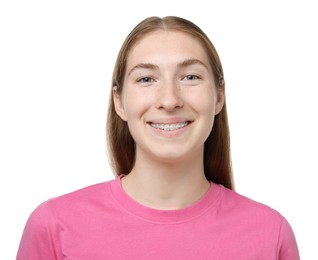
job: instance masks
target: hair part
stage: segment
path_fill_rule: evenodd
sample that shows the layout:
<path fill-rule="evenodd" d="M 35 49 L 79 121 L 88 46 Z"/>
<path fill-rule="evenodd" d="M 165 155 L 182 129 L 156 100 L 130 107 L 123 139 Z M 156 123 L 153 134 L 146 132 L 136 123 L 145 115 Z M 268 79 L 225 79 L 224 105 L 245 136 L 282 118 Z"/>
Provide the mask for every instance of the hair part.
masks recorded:
<path fill-rule="evenodd" d="M 153 16 L 145 19 L 138 24 L 129 34 L 125 40 L 118 54 L 113 73 L 112 80 L 112 89 L 116 85 L 116 91 L 119 96 L 121 94 L 124 83 L 124 77 L 126 70 L 127 60 L 131 50 L 138 42 L 141 39 L 148 34 L 157 30 L 180 31 L 190 35 L 198 40 L 202 45 L 207 53 L 214 77 L 217 88 L 224 88 L 224 77 L 222 65 L 216 49 L 205 33 L 195 24 L 183 18 L 173 16 L 169 16 L 162 18 Z M 223 107 L 220 113 L 215 116 L 214 123 L 212 130 L 204 145 L 204 169 L 207 180 L 220 184 L 230 189 L 234 189 L 230 151 L 230 138 L 227 113 L 225 100 Z M 110 96 L 107 120 L 107 141 L 110 161 L 116 175 L 127 174 L 133 169 L 135 162 L 135 142 L 130 133 L 127 123 L 118 116 L 115 109 L 112 90 Z"/>

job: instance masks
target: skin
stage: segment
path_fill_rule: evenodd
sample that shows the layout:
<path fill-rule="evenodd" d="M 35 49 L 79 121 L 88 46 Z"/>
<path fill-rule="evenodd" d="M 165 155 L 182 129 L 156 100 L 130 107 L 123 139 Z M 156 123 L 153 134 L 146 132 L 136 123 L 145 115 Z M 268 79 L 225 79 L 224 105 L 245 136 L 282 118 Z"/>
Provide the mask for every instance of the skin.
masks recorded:
<path fill-rule="evenodd" d="M 148 34 L 137 43 L 130 52 L 127 62 L 127 68 L 124 80 L 123 92 L 118 96 L 115 85 L 113 92 L 116 111 L 121 118 L 128 123 L 129 129 L 136 143 L 136 162 L 132 172 L 122 179 L 122 185 L 127 194 L 140 203 L 158 209 L 178 209 L 190 205 L 202 197 L 209 188 L 210 184 L 204 176 L 203 163 L 203 155 L 204 143 L 212 129 L 215 115 L 220 112 L 224 103 L 224 89 L 216 88 L 211 68 L 205 51 L 198 40 L 182 32 L 161 30 Z"/>

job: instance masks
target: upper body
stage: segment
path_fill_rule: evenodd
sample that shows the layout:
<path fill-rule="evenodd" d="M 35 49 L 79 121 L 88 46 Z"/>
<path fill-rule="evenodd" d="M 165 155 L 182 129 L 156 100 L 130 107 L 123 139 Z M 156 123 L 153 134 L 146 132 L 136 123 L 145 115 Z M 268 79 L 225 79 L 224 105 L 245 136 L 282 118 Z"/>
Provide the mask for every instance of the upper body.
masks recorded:
<path fill-rule="evenodd" d="M 21 242 L 17 260 L 73 260 L 137 259 L 141 260 L 172 259 L 185 259 L 256 260 L 295 260 L 299 259 L 296 242 L 292 229 L 284 217 L 274 209 L 244 197 L 222 186 L 212 183 L 209 189 L 203 197 L 191 206 L 176 210 L 159 210 L 142 205 L 128 196 L 121 186 L 121 177 L 117 179 L 85 188 L 50 200 L 40 205 L 31 215 L 27 223 Z"/>
<path fill-rule="evenodd" d="M 222 66 L 218 55 L 210 40 L 201 29 L 189 21 L 178 17 L 150 17 L 138 24 L 126 38 L 118 55 L 113 74 L 111 96 L 108 113 L 107 132 L 110 158 L 116 175 L 127 174 L 119 181 L 103 184 L 46 202 L 35 211 L 27 224 L 18 255 L 19 260 L 54 259 L 220 259 L 299 259 L 296 243 L 290 227 L 284 218 L 275 211 L 240 196 L 233 192 L 228 126 L 225 97 L 225 83 Z"/>

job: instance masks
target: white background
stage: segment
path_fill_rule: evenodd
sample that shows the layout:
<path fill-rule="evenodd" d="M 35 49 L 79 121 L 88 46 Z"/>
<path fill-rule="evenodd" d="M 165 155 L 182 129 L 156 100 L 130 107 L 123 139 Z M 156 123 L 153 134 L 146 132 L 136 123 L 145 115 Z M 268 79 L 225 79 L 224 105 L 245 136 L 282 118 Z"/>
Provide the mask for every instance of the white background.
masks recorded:
<path fill-rule="evenodd" d="M 317 135 L 318 89 L 317 70 L 318 65 L 317 10 L 313 1 L 304 0 L 294 1 L 254 1 L 202 1 L 198 0 L 166 1 L 59 1 L 29 0 L 25 1 L 1 1 L 0 6 L 0 203 L 0 259 L 14 259 L 25 222 L 33 209 L 44 200 L 92 184 L 114 178 L 107 160 L 105 145 L 105 121 L 113 65 L 121 43 L 132 28 L 145 17 L 153 15 L 161 16 L 172 15 L 182 16 L 196 23 L 208 34 L 218 51 L 224 66 L 232 143 L 233 166 L 237 192 L 269 205 L 282 213 L 292 225 L 297 238 L 302 259 L 318 259 L 317 244 L 317 206 L 318 190 L 315 180 L 318 173 L 317 159 Z"/>

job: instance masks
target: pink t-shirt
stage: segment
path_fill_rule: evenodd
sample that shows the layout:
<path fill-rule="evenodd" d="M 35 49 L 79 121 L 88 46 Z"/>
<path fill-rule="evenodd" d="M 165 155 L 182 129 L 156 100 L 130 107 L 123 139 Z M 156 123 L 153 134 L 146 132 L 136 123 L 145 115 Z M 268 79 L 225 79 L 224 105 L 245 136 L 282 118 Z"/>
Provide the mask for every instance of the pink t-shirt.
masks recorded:
<path fill-rule="evenodd" d="M 129 197 L 121 187 L 120 178 L 95 185 L 43 202 L 32 214 L 26 224 L 17 255 L 17 260 L 104 260 L 108 259 L 158 260 L 200 259 L 227 260 L 296 260 L 300 259 L 296 242 L 292 229 L 284 217 L 272 208 L 249 199 L 219 185 L 211 183 L 211 188 L 200 200 L 190 207 L 178 210 L 158 210 L 146 207 L 138 203 Z"/>

